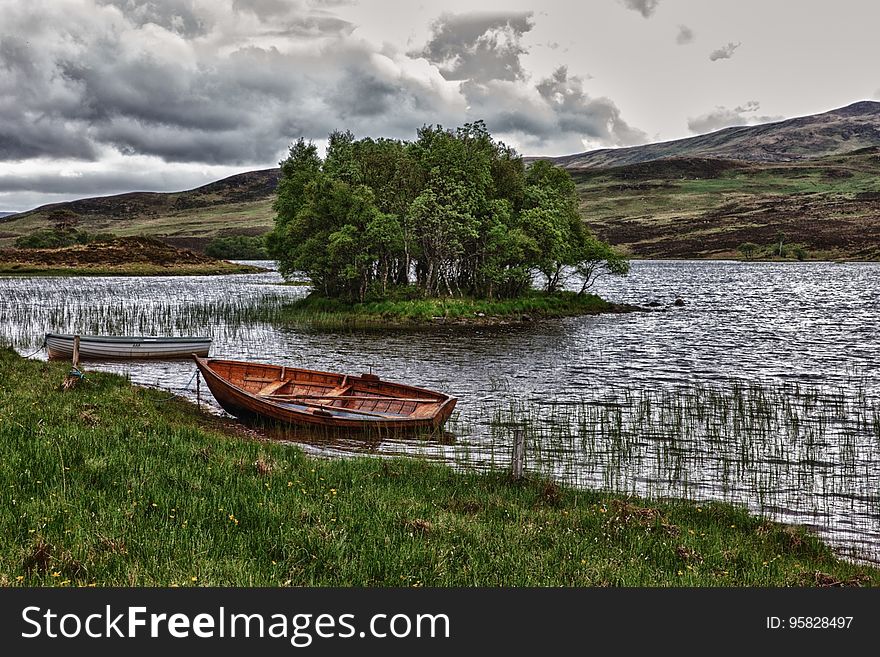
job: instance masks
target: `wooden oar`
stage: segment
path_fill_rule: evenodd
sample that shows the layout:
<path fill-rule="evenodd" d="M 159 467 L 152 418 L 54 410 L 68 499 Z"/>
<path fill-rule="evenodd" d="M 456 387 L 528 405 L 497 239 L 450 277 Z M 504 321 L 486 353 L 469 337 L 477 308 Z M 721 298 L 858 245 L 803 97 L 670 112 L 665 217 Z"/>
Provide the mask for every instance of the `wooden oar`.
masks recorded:
<path fill-rule="evenodd" d="M 409 417 L 405 415 L 389 413 L 381 413 L 329 406 L 322 404 L 311 403 L 303 401 L 298 403 L 303 406 L 319 409 L 330 415 L 332 415 L 331 411 L 335 410 L 345 413 L 349 413 L 381 418 L 386 419 L 390 419 L 404 417 Z"/>
<path fill-rule="evenodd" d="M 439 400 L 426 399 L 422 398 L 409 398 L 389 397 L 346 395 L 339 396 L 333 395 L 276 395 L 265 395 L 265 397 L 272 398 L 295 399 L 310 399 L 349 400 L 395 401 L 421 403 L 440 403 Z"/>

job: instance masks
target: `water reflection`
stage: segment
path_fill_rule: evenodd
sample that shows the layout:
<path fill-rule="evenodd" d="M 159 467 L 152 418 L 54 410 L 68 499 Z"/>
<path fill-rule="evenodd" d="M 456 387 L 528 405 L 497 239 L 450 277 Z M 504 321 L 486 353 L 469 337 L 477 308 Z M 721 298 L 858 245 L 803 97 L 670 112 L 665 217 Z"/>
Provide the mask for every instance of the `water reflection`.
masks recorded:
<path fill-rule="evenodd" d="M 447 427 L 456 440 L 325 440 L 289 435 L 315 454 L 419 454 L 472 467 L 494 467 L 509 460 L 510 428 L 498 424 L 510 420 L 529 427 L 529 467 L 573 483 L 658 495 L 682 495 L 739 501 L 782 520 L 812 524 L 837 547 L 877 558 L 880 553 L 880 419 L 877 382 L 872 375 L 880 348 L 877 327 L 880 320 L 878 264 L 695 262 L 635 262 L 629 279 L 601 278 L 596 291 L 615 302 L 660 304 L 653 312 L 595 316 L 499 327 L 434 326 L 427 330 L 319 331 L 271 324 L 279 305 L 305 293 L 304 288 L 278 285 L 278 273 L 216 277 L 156 278 L 0 278 L 0 336 L 25 354 L 36 351 L 46 331 L 122 334 L 211 335 L 213 355 L 355 373 L 371 369 L 389 379 L 418 384 L 457 396 L 460 404 Z M 94 364 L 102 369 L 128 373 L 134 382 L 176 390 L 194 398 L 191 362 Z M 671 305 L 680 296 L 685 306 Z"/>

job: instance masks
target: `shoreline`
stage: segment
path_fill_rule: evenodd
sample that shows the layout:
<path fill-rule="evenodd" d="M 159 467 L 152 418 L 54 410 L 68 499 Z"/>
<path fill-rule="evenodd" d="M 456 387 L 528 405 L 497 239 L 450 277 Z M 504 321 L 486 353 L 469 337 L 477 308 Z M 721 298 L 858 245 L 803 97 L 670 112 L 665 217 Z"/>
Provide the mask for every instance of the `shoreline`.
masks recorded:
<path fill-rule="evenodd" d="M 69 364 L 27 360 L 7 349 L 0 351 L 9 386 L 0 389 L 0 405 L 6 420 L 0 428 L 0 473 L 18 483 L 0 492 L 0 586 L 592 586 L 879 586 L 880 569 L 844 560 L 805 528 L 775 523 L 727 503 L 646 498 L 564 486 L 533 475 L 515 483 L 505 471 L 462 471 L 420 459 L 360 457 L 324 460 L 306 456 L 301 449 L 258 437 L 243 424 L 208 414 L 182 398 L 131 384 L 119 375 L 87 371 L 85 379 L 66 392 L 59 389 Z M 32 427 L 39 423 L 44 439 L 34 440 Z"/>
<path fill-rule="evenodd" d="M 559 292 L 549 295 L 535 292 L 515 299 L 487 300 L 460 298 L 439 298 L 351 303 L 310 295 L 283 306 L 279 322 L 283 324 L 299 324 L 322 327 L 360 327 L 415 328 L 441 325 L 486 326 L 527 324 L 538 321 L 592 315 L 650 311 L 652 309 L 634 305 L 609 302 L 594 294 L 578 295 L 572 292 Z"/>

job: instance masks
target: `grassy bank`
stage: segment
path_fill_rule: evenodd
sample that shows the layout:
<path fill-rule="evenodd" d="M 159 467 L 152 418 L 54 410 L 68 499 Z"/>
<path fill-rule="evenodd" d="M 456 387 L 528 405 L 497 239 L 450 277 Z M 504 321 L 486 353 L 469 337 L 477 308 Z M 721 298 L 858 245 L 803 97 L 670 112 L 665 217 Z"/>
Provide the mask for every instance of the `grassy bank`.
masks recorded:
<path fill-rule="evenodd" d="M 160 392 L 135 388 L 116 375 L 92 373 L 70 392 L 58 390 L 68 368 L 65 364 L 28 361 L 5 349 L 0 354 L 0 482 L 0 583 L 7 585 L 210 585 L 549 586 L 553 585 L 746 586 L 880 584 L 880 571 L 837 560 L 823 544 L 803 531 L 770 523 L 727 505 L 680 502 L 655 502 L 563 488 L 543 481 L 512 484 L 504 474 L 469 474 L 421 461 L 372 459 L 316 460 L 289 446 L 248 439 L 235 424 L 204 415 L 193 406 Z"/>
<path fill-rule="evenodd" d="M 281 321 L 322 326 L 381 325 L 396 325 L 431 324 L 440 322 L 457 323 L 490 324 L 526 322 L 541 319 L 613 312 L 624 312 L 636 308 L 607 302 L 597 295 L 562 292 L 551 295 L 535 292 L 515 299 L 493 300 L 453 298 L 436 298 L 405 300 L 389 300 L 360 303 L 350 303 L 313 294 L 285 306 L 281 314 Z"/>

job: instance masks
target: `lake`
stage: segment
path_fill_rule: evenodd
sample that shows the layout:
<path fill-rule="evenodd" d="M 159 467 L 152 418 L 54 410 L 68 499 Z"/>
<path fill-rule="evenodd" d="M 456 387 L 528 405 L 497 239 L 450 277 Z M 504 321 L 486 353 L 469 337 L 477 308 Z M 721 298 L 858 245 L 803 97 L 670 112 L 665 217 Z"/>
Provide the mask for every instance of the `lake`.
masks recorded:
<path fill-rule="evenodd" d="M 475 468 L 507 466 L 514 427 L 524 427 L 528 441 L 527 468 L 566 483 L 648 495 L 732 501 L 781 521 L 808 524 L 844 555 L 880 562 L 880 385 L 875 375 L 880 345 L 880 263 L 754 263 L 694 261 L 634 261 L 629 278 L 601 278 L 593 290 L 612 301 L 654 306 L 647 312 L 593 316 L 492 327 L 434 326 L 422 329 L 320 331 L 299 327 L 277 327 L 270 321 L 282 303 L 305 294 L 307 288 L 281 285 L 277 272 L 217 277 L 17 277 L 0 278 L 0 337 L 23 354 L 46 358 L 40 347 L 45 331 L 118 334 L 211 335 L 214 356 L 354 373 L 371 370 L 385 378 L 445 391 L 460 398 L 456 412 L 440 440 L 325 440 L 296 438 L 307 451 L 327 456 L 364 452 L 382 455 L 414 454 Z M 127 373 L 135 383 L 161 387 L 195 399 L 194 364 L 186 361 L 153 363 L 84 363 L 84 367 Z M 202 405 L 214 402 L 201 386 Z"/>

